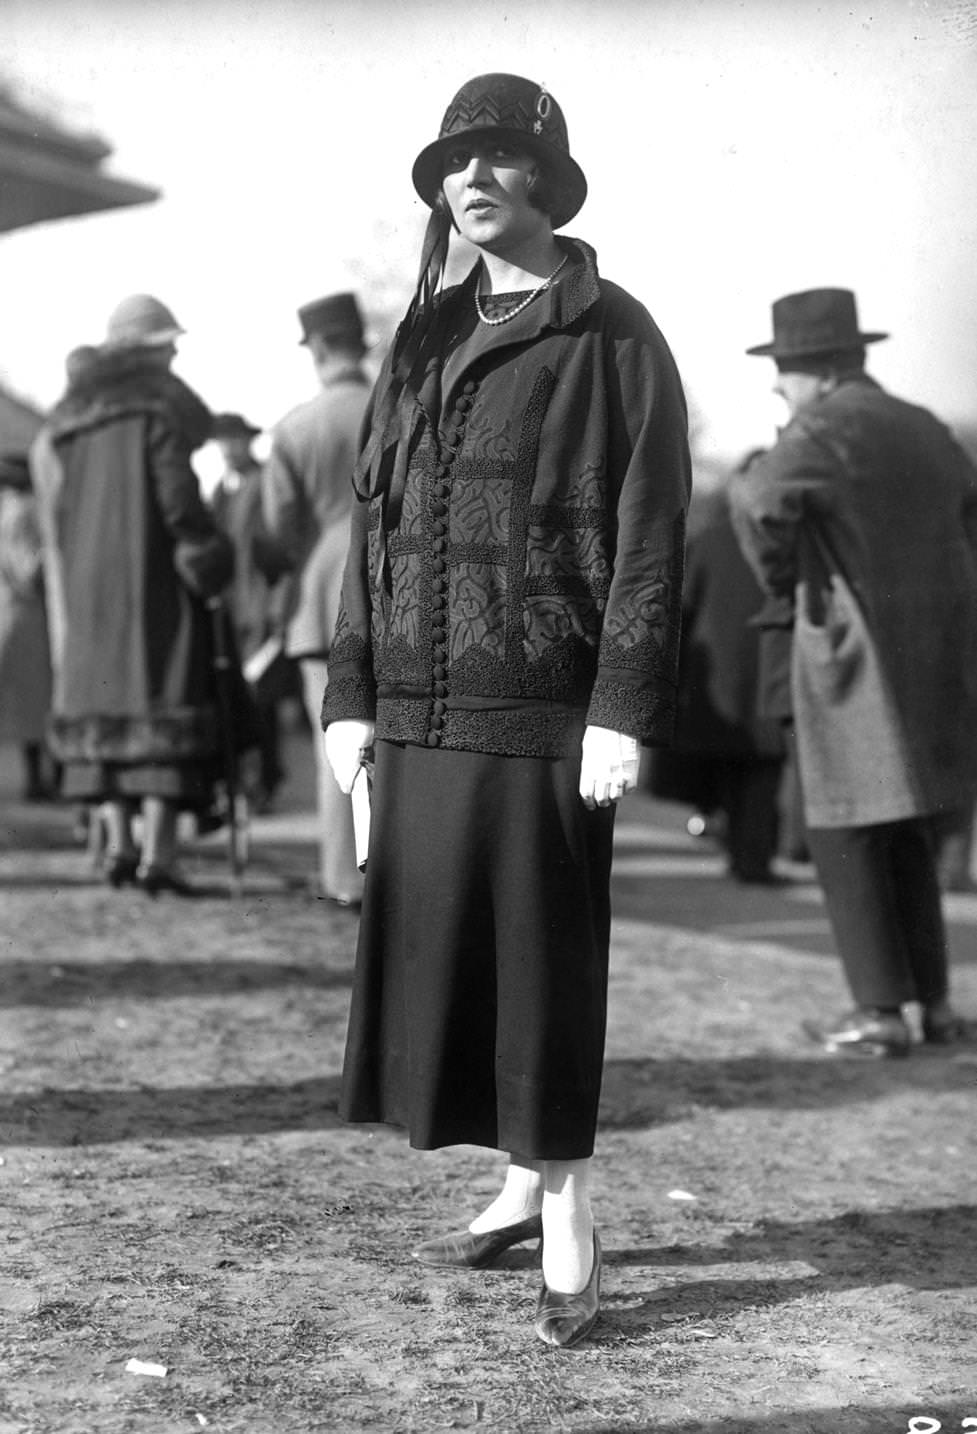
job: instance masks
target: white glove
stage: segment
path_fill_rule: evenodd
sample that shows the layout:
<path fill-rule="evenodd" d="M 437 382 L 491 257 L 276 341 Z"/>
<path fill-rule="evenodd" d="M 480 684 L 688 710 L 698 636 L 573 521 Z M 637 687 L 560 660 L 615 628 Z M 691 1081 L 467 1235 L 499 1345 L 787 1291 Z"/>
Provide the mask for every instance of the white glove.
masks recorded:
<path fill-rule="evenodd" d="M 587 726 L 583 737 L 580 782 L 580 795 L 588 809 L 608 806 L 637 786 L 639 758 L 639 745 L 636 738 L 599 726 Z"/>
<path fill-rule="evenodd" d="M 331 722 L 323 734 L 326 756 L 338 786 L 344 794 L 350 794 L 365 751 L 373 745 L 375 728 L 374 722 L 347 719 Z"/>

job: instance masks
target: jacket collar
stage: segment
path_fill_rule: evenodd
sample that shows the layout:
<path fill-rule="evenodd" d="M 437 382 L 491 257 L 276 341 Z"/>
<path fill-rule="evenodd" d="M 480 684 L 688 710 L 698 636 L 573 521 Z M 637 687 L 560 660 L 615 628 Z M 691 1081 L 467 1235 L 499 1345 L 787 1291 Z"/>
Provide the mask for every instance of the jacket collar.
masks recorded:
<path fill-rule="evenodd" d="M 211 435 L 212 416 L 198 395 L 170 370 L 160 367 L 143 348 L 105 348 L 97 350 L 70 382 L 65 394 L 52 411 L 49 422 L 52 437 L 58 441 L 81 431 L 140 414 L 160 414 L 176 425 L 195 449 Z"/>
<path fill-rule="evenodd" d="M 559 235 L 556 241 L 568 256 L 568 266 L 562 277 L 541 298 L 543 302 L 535 301 L 508 323 L 494 328 L 492 337 L 501 343 L 520 342 L 536 336 L 545 328 L 565 329 L 571 325 L 601 297 L 595 250 L 583 241 Z M 480 259 L 462 283 L 453 291 L 459 301 L 473 304 L 482 266 Z"/>
<path fill-rule="evenodd" d="M 489 328 L 479 348 L 479 358 L 512 345 L 528 343 L 547 329 L 567 329 L 601 297 L 595 250 L 582 241 L 560 236 L 557 241 L 568 255 L 568 267 L 559 282 L 506 324 Z M 407 387 L 436 429 L 441 397 L 442 346 L 458 328 L 459 315 L 474 314 L 476 289 L 480 278 L 482 263 L 480 258 L 463 281 L 444 292 L 438 301 L 438 310 L 432 330 L 432 342 L 424 347 Z"/>

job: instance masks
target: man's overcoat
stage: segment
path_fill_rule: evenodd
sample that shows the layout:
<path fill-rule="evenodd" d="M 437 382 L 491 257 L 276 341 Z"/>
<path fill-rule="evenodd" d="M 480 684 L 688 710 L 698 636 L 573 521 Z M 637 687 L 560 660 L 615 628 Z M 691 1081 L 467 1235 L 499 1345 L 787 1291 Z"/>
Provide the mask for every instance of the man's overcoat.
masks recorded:
<path fill-rule="evenodd" d="M 813 827 L 855 827 L 904 819 L 961 807 L 977 788 L 977 472 L 947 429 L 928 411 L 896 399 L 865 375 L 857 375 L 794 417 L 770 452 L 758 458 L 732 487 L 734 519 L 743 548 L 769 595 L 793 600 L 795 615 L 791 683 L 806 819 Z"/>

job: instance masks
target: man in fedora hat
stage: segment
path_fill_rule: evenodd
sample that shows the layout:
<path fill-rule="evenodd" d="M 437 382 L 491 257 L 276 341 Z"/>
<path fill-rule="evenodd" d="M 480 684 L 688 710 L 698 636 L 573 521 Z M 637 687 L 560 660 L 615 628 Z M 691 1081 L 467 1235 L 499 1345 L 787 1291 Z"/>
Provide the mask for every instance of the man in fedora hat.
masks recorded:
<path fill-rule="evenodd" d="M 919 1002 L 924 1040 L 940 1044 L 962 1037 L 967 1028 L 949 1005 L 946 943 L 933 841 L 934 818 L 973 800 L 977 775 L 977 473 L 950 433 L 931 413 L 887 394 L 864 369 L 865 348 L 888 335 L 859 329 L 854 294 L 832 287 L 787 295 L 773 305 L 773 339 L 746 352 L 773 358 L 790 419 L 775 445 L 733 483 L 732 502 L 739 539 L 770 600 L 788 604 L 793 613 L 790 688 L 809 842 L 855 1008 L 839 1020 L 804 1028 L 829 1052 L 840 1055 L 897 1056 L 908 1054 L 911 1036 L 901 1007 Z"/>
<path fill-rule="evenodd" d="M 348 544 L 353 474 L 359 431 L 371 388 L 362 364 L 366 348 L 363 319 L 355 294 L 343 291 L 311 302 L 298 309 L 301 337 L 311 356 L 320 387 L 318 395 L 290 411 L 273 429 L 272 448 L 263 479 L 264 517 L 268 533 L 277 546 L 282 567 L 291 574 L 286 653 L 299 661 L 307 710 L 314 734 L 320 731 L 320 711 L 327 678 L 326 659 L 333 640 L 343 566 Z M 319 881 L 322 895 L 342 905 L 359 904 L 363 880 L 357 868 L 350 801 L 338 788 L 317 738 L 316 751 L 320 832 Z"/>

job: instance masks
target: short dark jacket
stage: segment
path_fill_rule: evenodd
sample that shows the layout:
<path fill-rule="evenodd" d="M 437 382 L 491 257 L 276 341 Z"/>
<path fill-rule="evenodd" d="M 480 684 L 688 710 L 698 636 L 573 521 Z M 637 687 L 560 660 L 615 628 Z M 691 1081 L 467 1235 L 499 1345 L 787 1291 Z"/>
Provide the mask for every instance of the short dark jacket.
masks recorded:
<path fill-rule="evenodd" d="M 560 283 L 490 334 L 470 364 L 450 364 L 443 392 L 444 361 L 476 328 L 474 293 L 479 269 L 441 298 L 433 341 L 415 370 L 415 394 L 407 389 L 360 482 L 373 496 L 356 505 L 336 643 L 330 661 L 323 720 L 376 717 L 378 738 L 478 751 L 554 756 L 577 750 L 584 722 L 626 732 L 654 745 L 671 740 L 675 709 L 685 518 L 690 486 L 686 407 L 678 373 L 666 342 L 645 309 L 622 289 L 599 278 L 593 251 L 580 241 L 563 239 L 571 265 Z"/>

